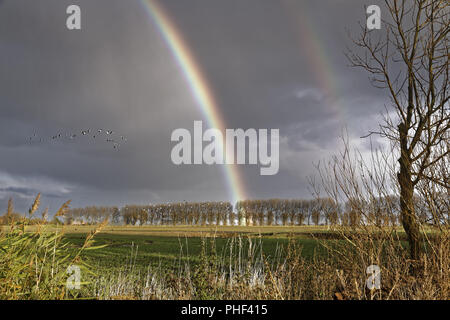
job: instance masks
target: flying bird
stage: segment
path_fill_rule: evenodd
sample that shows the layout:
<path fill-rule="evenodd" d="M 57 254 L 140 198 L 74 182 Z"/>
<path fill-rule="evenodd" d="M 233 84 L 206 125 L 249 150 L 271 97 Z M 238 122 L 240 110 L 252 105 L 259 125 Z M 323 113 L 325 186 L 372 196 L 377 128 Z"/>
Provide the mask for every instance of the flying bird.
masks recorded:
<path fill-rule="evenodd" d="M 80 134 L 80 136 L 89 136 L 95 139 L 103 133 L 112 138 L 106 138 L 106 142 L 113 144 L 113 149 L 118 149 L 121 145 L 113 137 L 114 133 L 115 134 L 113 130 L 106 130 L 99 128 L 101 129 L 85 129 L 78 131 Z M 39 139 L 37 133 L 33 133 L 33 135 L 27 138 L 29 143 L 33 143 L 34 141 L 38 141 L 42 142 L 46 140 L 41 137 Z M 79 135 L 73 132 L 64 134 L 64 138 L 67 138 L 71 140 L 75 140 Z M 57 134 L 50 137 L 49 140 L 55 140 L 63 138 L 63 136 L 61 133 L 57 133 Z M 120 138 L 121 141 L 127 141 L 125 136 L 121 135 Z M 92 131 L 95 134 L 90 135 Z"/>

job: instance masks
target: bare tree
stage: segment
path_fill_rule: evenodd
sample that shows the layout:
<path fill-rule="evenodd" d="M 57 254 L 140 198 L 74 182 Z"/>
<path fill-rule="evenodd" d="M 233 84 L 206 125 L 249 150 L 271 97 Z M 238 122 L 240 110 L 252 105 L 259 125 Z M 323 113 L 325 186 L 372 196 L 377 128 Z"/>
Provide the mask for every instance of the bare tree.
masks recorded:
<path fill-rule="evenodd" d="M 380 127 L 379 135 L 389 138 L 399 149 L 397 181 L 400 187 L 400 206 L 401 220 L 409 241 L 411 258 L 419 261 L 421 250 L 421 232 L 414 206 L 413 196 L 417 185 L 425 180 L 448 190 L 449 186 L 449 177 L 434 169 L 445 161 L 449 154 L 449 62 L 449 0 L 385 0 L 385 9 L 383 13 L 389 15 L 383 22 L 383 31 L 369 31 L 366 26 L 361 26 L 362 30 L 361 35 L 352 41 L 357 46 L 346 54 L 353 66 L 362 68 L 370 74 L 372 82 L 376 87 L 387 90 L 396 116 L 386 113 L 385 121 Z"/>

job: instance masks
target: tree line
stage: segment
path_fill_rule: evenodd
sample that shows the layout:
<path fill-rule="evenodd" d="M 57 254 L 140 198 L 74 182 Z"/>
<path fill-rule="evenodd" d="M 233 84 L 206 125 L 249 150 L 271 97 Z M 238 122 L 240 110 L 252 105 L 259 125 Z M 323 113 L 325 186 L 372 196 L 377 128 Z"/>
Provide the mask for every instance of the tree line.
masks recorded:
<path fill-rule="evenodd" d="M 395 226 L 401 224 L 400 217 L 400 201 L 398 197 L 388 196 L 364 201 L 358 199 L 350 200 L 345 203 L 337 203 L 332 198 L 302 199 L 288 199 L 246 200 L 237 202 L 234 208 L 230 202 L 185 202 L 149 205 L 127 205 L 122 208 L 114 207 L 100 207 L 92 206 L 84 208 L 77 208 L 69 210 L 64 217 L 67 224 L 92 224 L 108 219 L 114 224 L 137 225 L 190 225 L 195 226 L 218 225 L 274 226 L 325 225 L 338 225 L 351 226 L 362 225 Z M 436 219 L 425 203 L 420 197 L 415 197 L 416 212 L 421 223 L 434 224 L 440 224 L 444 222 Z M 448 210 L 449 202 L 439 204 L 442 210 Z M 448 220 L 449 214 L 441 216 Z"/>
<path fill-rule="evenodd" d="M 233 226 L 237 225 L 256 226 L 342 225 L 347 226 L 367 225 L 388 226 L 396 226 L 401 224 L 400 213 L 400 198 L 393 196 L 387 196 L 369 200 L 351 199 L 344 203 L 338 203 L 330 198 L 302 199 L 282 199 L 248 200 L 238 201 L 234 207 L 230 202 L 186 202 L 146 205 L 127 205 L 121 208 L 102 206 L 90 206 L 83 208 L 68 209 L 63 217 L 55 217 L 49 223 L 61 224 L 96 224 L 108 219 L 112 224 L 139 225 L 188 225 L 197 226 L 216 225 Z M 415 208 L 419 221 L 425 224 L 439 225 L 450 221 L 449 211 L 450 201 L 445 197 L 440 197 L 441 201 L 434 201 L 431 209 L 428 202 L 417 195 L 414 199 Z M 0 219 L 0 225 L 4 225 L 11 221 L 19 219 L 23 216 L 15 212 L 10 199 L 7 212 Z M 42 218 L 29 219 L 31 225 L 35 219 L 42 223 L 48 222 L 48 209 L 42 213 Z M 435 211 L 443 213 L 436 216 Z"/>

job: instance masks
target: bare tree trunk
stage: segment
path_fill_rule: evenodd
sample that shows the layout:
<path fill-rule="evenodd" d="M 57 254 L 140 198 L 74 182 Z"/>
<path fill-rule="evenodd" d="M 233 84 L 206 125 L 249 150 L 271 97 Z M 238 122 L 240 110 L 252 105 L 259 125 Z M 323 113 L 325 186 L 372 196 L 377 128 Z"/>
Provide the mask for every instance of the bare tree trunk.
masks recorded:
<path fill-rule="evenodd" d="M 398 174 L 398 180 L 400 187 L 400 210 L 403 227 L 407 235 L 410 248 L 410 255 L 412 260 L 419 260 L 420 258 L 421 246 L 420 248 L 421 240 L 421 236 L 418 223 L 416 218 L 413 199 L 414 189 L 411 172 L 411 162 L 409 158 L 407 146 L 407 127 L 403 122 L 399 126 L 401 155 L 399 159 L 400 167 L 400 171 Z"/>

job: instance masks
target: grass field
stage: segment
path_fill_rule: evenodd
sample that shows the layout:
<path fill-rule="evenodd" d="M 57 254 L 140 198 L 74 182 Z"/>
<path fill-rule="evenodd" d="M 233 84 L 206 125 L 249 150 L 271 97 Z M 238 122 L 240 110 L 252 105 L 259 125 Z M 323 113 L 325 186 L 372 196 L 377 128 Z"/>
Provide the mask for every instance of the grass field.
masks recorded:
<path fill-rule="evenodd" d="M 5 265 L 5 281 L 13 283 L 1 292 L 5 297 L 16 297 L 16 293 L 6 290 L 19 287 L 16 283 L 34 283 L 39 268 L 43 269 L 47 283 L 57 281 L 42 288 L 50 288 L 36 292 L 32 285 L 25 287 L 33 289 L 25 293 L 32 298 L 64 297 L 68 298 L 97 299 L 332 299 L 336 291 L 347 298 L 372 299 L 373 293 L 365 291 L 366 267 L 373 264 L 380 265 L 384 276 L 383 281 L 390 291 L 377 291 L 378 298 L 433 297 L 448 297 L 447 281 L 448 273 L 439 271 L 446 269 L 445 239 L 438 241 L 432 252 L 441 252 L 438 260 L 429 260 L 426 265 L 434 268 L 432 277 L 422 276 L 417 278 L 417 285 L 410 287 L 410 262 L 406 259 L 407 247 L 402 228 L 388 229 L 382 235 L 374 228 L 345 229 L 335 230 L 326 226 L 196 226 L 65 226 L 47 225 L 39 227 L 24 225 L 4 234 L 11 234 L 11 242 L 4 236 L 5 261 L 17 253 L 12 248 L 17 243 L 24 243 L 26 249 L 13 266 Z M 66 268 L 75 264 L 81 268 L 82 288 L 69 291 L 65 288 Z M 58 248 L 55 264 L 46 257 L 53 257 L 54 248 Z M 426 233 L 430 238 L 437 235 L 435 231 L 427 229 Z M 424 290 L 415 290 L 416 286 L 431 288 Z M 52 276 L 54 270 L 58 270 L 58 278 Z M 67 255 L 76 259 L 64 260 Z M 19 279 L 16 274 L 28 275 Z M 95 229 L 95 237 L 89 237 Z M 22 270 L 17 274 L 16 267 Z M 60 246 L 57 239 L 62 239 Z"/>
<path fill-rule="evenodd" d="M 278 226 L 268 227 L 213 227 L 171 226 L 143 226 L 136 227 L 114 226 L 107 226 L 95 238 L 93 246 L 105 246 L 95 250 L 88 250 L 83 252 L 83 259 L 90 267 L 94 274 L 83 278 L 91 283 L 89 287 L 89 293 L 83 293 L 83 296 L 90 296 L 97 286 L 102 295 L 123 297 L 124 292 L 132 296 L 142 296 L 142 289 L 148 275 L 156 275 L 156 279 L 166 279 L 176 278 L 188 268 L 195 273 L 205 266 L 202 253 L 206 249 L 209 262 L 213 251 L 221 263 L 227 263 L 232 255 L 229 248 L 235 248 L 236 261 L 241 259 L 237 256 L 242 254 L 242 268 L 251 261 L 252 266 L 258 265 L 258 259 L 263 255 L 267 261 L 276 263 L 282 260 L 286 254 L 289 238 L 295 237 L 295 241 L 302 246 L 301 255 L 309 261 L 316 254 L 323 254 L 324 250 L 319 244 L 319 240 L 312 238 L 312 234 L 327 232 L 326 227 L 282 227 Z M 73 249 L 82 248 L 87 233 L 94 229 L 89 226 L 68 226 L 63 228 L 64 239 L 68 241 Z M 159 284 L 160 288 L 168 286 Z M 60 227 L 53 227 L 62 231 Z M 28 227 L 31 231 L 34 227 Z"/>
<path fill-rule="evenodd" d="M 106 247 L 96 250 L 87 251 L 85 255 L 89 263 L 96 267 L 120 268 L 130 262 L 132 255 L 137 268 L 145 268 L 150 265 L 154 267 L 161 265 L 165 267 L 172 267 L 176 268 L 180 263 L 180 259 L 196 263 L 201 252 L 202 238 L 198 237 L 186 237 L 142 235 L 128 235 L 108 233 L 96 236 L 95 245 L 106 245 Z M 261 238 L 261 240 L 255 239 L 253 243 L 256 245 L 262 245 L 262 249 L 265 255 L 270 258 L 281 252 L 288 242 L 287 238 Z M 298 242 L 302 245 L 303 249 L 302 253 L 304 257 L 308 258 L 312 257 L 319 244 L 317 240 L 305 238 L 299 238 Z M 85 239 L 84 235 L 76 234 L 68 234 L 64 237 L 75 247 L 81 247 Z M 224 250 L 231 241 L 225 238 L 215 238 L 214 242 L 217 251 L 219 255 L 225 254 Z"/>
<path fill-rule="evenodd" d="M 197 264 L 201 250 L 202 240 L 209 243 L 207 239 L 214 238 L 214 245 L 218 255 L 225 255 L 230 242 L 239 238 L 247 245 L 250 238 L 254 246 L 260 246 L 265 256 L 270 259 L 282 255 L 290 238 L 295 238 L 296 242 L 302 246 L 302 256 L 309 259 L 313 257 L 315 253 L 321 254 L 325 253 L 319 241 L 332 241 L 321 239 L 325 235 L 333 234 L 327 226 L 189 226 L 113 226 L 109 225 L 102 229 L 101 233 L 97 234 L 94 239 L 95 246 L 104 246 L 103 248 L 84 252 L 84 257 L 93 268 L 101 273 L 122 268 L 133 262 L 133 267 L 142 270 L 149 266 L 175 269 L 179 267 L 181 261 Z M 96 226 L 83 226 L 74 225 L 70 226 L 48 226 L 47 231 L 59 231 L 65 233 L 64 237 L 74 249 L 82 246 L 88 233 L 93 230 Z M 35 226 L 26 226 L 25 231 L 34 231 Z"/>
<path fill-rule="evenodd" d="M 173 269 L 179 268 L 181 261 L 195 264 L 198 263 L 201 250 L 202 242 L 211 242 L 207 240 L 213 238 L 215 249 L 219 255 L 226 255 L 226 250 L 232 241 L 239 239 L 248 246 L 249 238 L 254 246 L 259 246 L 266 257 L 270 259 L 281 256 L 291 238 L 301 245 L 303 258 L 311 259 L 315 254 L 322 254 L 326 251 L 320 243 L 332 241 L 334 232 L 327 226 L 185 226 L 181 225 L 173 226 L 117 226 L 107 225 L 94 239 L 95 246 L 105 246 L 96 250 L 88 250 L 83 253 L 84 257 L 93 268 L 101 273 L 123 268 L 132 262 L 135 269 L 143 270 L 149 266 Z M 85 225 L 72 225 L 70 226 L 46 226 L 46 230 L 50 232 L 58 231 L 64 233 L 64 237 L 74 249 L 82 246 L 88 233 L 95 229 L 95 226 Z M 26 226 L 24 230 L 30 232 L 35 231 L 36 226 Z M 404 234 L 403 230 L 399 227 L 398 234 Z"/>
<path fill-rule="evenodd" d="M 95 238 L 95 245 L 106 245 L 105 247 L 97 250 L 86 251 L 85 256 L 89 263 L 96 269 L 117 269 L 129 264 L 132 256 L 136 268 L 144 269 L 150 266 L 160 266 L 177 268 L 182 260 L 197 264 L 201 250 L 202 240 L 210 244 L 207 239 L 214 238 L 214 244 L 219 255 L 223 254 L 231 241 L 241 238 L 247 244 L 249 237 L 254 245 L 261 246 L 264 254 L 269 258 L 281 254 L 283 249 L 288 243 L 288 236 L 294 236 L 298 242 L 303 247 L 302 254 L 306 259 L 313 256 L 315 250 L 320 252 L 318 240 L 311 235 L 327 231 L 327 227 L 315 226 L 283 227 L 279 226 L 249 227 L 224 226 L 216 227 L 168 226 L 142 226 L 136 227 L 114 226 L 107 226 Z M 81 247 L 87 234 L 94 228 L 90 226 L 68 226 L 63 228 L 56 227 L 65 233 L 65 237 L 73 247 Z M 30 231 L 34 227 L 28 227 Z"/>

